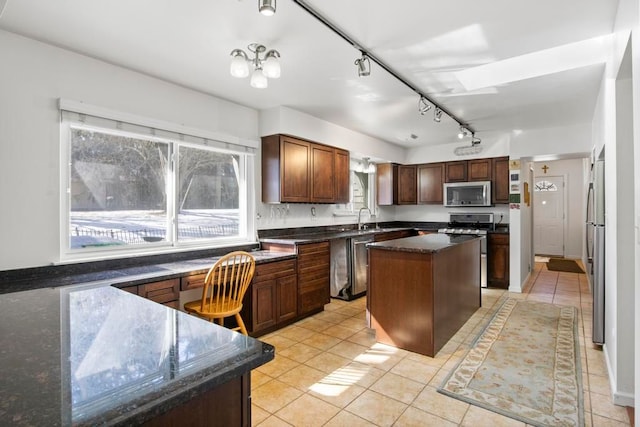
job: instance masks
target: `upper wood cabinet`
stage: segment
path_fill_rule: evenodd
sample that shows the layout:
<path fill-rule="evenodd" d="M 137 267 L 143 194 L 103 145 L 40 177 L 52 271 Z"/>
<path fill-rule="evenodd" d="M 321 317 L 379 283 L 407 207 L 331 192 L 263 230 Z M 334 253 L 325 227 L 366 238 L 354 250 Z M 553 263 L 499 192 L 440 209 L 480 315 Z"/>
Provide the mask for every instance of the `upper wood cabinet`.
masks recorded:
<path fill-rule="evenodd" d="M 398 168 L 398 205 L 413 204 L 417 204 L 417 170 L 416 165 L 400 165 Z"/>
<path fill-rule="evenodd" d="M 391 163 L 382 163 L 377 165 L 376 174 L 377 202 L 379 206 L 394 205 L 398 203 L 398 195 L 397 191 L 398 183 L 398 165 Z"/>
<path fill-rule="evenodd" d="M 422 164 L 417 166 L 417 178 L 418 182 L 417 189 L 417 204 L 443 204 L 444 163 L 432 163 L 430 164 Z"/>
<path fill-rule="evenodd" d="M 284 135 L 273 135 L 262 138 L 262 202 L 267 203 L 289 202 L 294 203 L 347 203 L 349 198 L 349 153 L 346 151 Z"/>
<path fill-rule="evenodd" d="M 467 167 L 468 181 L 490 181 L 492 178 L 492 170 L 493 166 L 491 158 L 486 158 L 482 159 L 467 160 Z"/>
<path fill-rule="evenodd" d="M 462 161 L 446 162 L 445 165 L 445 182 L 467 182 L 467 160 Z"/>
<path fill-rule="evenodd" d="M 335 148 L 335 203 L 349 203 L 350 199 L 350 187 L 349 183 L 350 177 L 350 156 L 348 151 Z"/>
<path fill-rule="evenodd" d="M 492 203 L 497 204 L 505 204 L 509 203 L 509 157 L 492 158 L 493 169 L 492 190 Z"/>

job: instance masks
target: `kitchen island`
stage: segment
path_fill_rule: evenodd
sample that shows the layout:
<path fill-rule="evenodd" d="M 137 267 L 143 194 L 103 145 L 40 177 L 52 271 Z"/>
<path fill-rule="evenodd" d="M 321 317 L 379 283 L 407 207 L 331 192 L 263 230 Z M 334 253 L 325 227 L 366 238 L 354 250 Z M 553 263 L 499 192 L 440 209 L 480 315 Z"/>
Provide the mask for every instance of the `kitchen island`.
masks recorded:
<path fill-rule="evenodd" d="M 369 285 L 367 305 L 370 327 L 376 330 L 376 341 L 433 357 L 481 305 L 480 270 L 480 239 L 474 236 L 435 234 L 429 234 L 368 244 L 369 255 Z"/>
<path fill-rule="evenodd" d="M 269 345 L 208 322 L 117 289 L 105 283 L 97 285 L 47 288 L 0 295 L 0 425 L 194 425 L 251 426 L 250 407 L 250 371 L 274 358 L 274 348 Z"/>

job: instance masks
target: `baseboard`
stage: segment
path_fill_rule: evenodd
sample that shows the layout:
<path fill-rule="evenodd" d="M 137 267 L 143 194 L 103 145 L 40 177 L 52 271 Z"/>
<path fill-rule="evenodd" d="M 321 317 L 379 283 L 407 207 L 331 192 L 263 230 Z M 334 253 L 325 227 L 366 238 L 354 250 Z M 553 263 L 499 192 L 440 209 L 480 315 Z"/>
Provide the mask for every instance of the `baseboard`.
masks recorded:
<path fill-rule="evenodd" d="M 633 407 L 635 404 L 635 397 L 634 393 L 622 392 L 617 390 L 617 384 L 614 377 L 612 368 L 607 349 L 606 343 L 603 347 L 603 354 L 604 354 L 611 394 L 613 403 L 620 406 L 629 406 Z"/>
<path fill-rule="evenodd" d="M 509 286 L 508 290 L 509 292 L 522 293 L 525 286 L 531 275 L 531 271 L 529 271 L 523 282 L 515 286 L 511 284 Z"/>

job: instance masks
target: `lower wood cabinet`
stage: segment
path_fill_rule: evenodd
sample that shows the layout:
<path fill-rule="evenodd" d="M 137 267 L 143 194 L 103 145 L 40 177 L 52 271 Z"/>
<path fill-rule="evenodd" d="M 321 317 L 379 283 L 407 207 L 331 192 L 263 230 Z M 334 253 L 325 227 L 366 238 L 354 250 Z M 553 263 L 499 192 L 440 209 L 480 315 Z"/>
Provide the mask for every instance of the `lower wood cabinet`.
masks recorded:
<path fill-rule="evenodd" d="M 508 289 L 509 285 L 509 235 L 505 233 L 491 233 L 487 235 L 487 285 L 490 287 L 496 287 Z"/>
<path fill-rule="evenodd" d="M 120 287 L 121 290 L 138 295 L 158 303 L 174 308 L 179 309 L 180 278 L 171 279 L 138 285 Z"/>
<path fill-rule="evenodd" d="M 297 269 L 298 275 L 298 299 L 297 303 L 298 307 L 298 315 L 305 315 L 323 310 L 325 304 L 330 303 L 330 245 L 328 241 L 297 245 L 298 261 Z"/>
<path fill-rule="evenodd" d="M 255 273 L 248 296 L 243 303 L 245 304 L 243 317 L 245 324 L 249 318 L 248 327 L 252 335 L 258 335 L 297 318 L 297 293 L 298 295 L 296 260 L 286 260 L 257 265 Z"/>

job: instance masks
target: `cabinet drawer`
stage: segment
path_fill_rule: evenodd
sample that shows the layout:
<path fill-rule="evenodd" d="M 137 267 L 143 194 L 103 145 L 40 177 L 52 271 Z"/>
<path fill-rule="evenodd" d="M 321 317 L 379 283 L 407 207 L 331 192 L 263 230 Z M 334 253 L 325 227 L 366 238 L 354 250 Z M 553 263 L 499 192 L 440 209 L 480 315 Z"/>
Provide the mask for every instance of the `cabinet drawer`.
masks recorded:
<path fill-rule="evenodd" d="M 207 273 L 198 274 L 184 277 L 181 278 L 180 289 L 183 291 L 191 289 L 201 288 L 204 287 L 204 281 Z"/>
<path fill-rule="evenodd" d="M 329 242 L 319 242 L 321 243 L 308 244 L 298 245 L 297 252 L 299 256 L 309 255 L 326 252 L 328 255 L 330 246 Z"/>
<path fill-rule="evenodd" d="M 298 314 L 304 314 L 317 309 L 323 308 L 326 302 L 326 293 L 324 289 L 316 289 L 308 292 L 300 293 L 298 297 Z"/>
<path fill-rule="evenodd" d="M 509 244 L 509 236 L 510 235 L 506 234 L 491 233 L 490 235 L 489 233 L 489 238 L 490 244 Z"/>
<path fill-rule="evenodd" d="M 268 280 L 271 280 L 287 276 L 296 274 L 296 260 L 292 259 L 292 260 L 281 261 L 263 264 L 256 265 L 253 282 L 255 283 Z"/>
<path fill-rule="evenodd" d="M 133 294 L 138 295 L 138 286 L 136 285 L 132 286 L 119 287 L 118 289 L 128 292 Z"/>
<path fill-rule="evenodd" d="M 168 280 L 140 285 L 138 288 L 139 295 L 143 297 L 159 303 L 164 303 L 180 299 L 179 298 L 180 280 L 181 279 L 177 278 Z"/>

